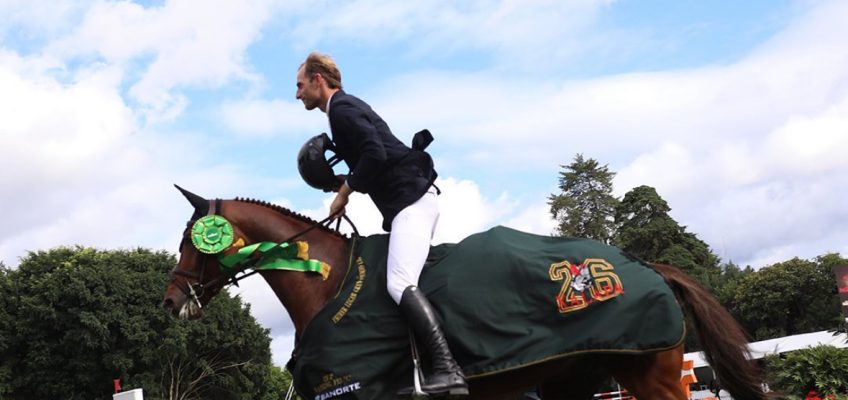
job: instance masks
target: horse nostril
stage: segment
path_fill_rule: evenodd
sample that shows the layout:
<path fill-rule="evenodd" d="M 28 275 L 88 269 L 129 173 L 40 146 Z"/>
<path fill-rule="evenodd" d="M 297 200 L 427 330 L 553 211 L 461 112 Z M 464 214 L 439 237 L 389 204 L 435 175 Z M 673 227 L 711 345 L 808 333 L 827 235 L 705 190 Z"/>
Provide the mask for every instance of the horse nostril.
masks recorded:
<path fill-rule="evenodd" d="M 169 299 L 165 299 L 162 304 L 162 307 L 168 310 L 172 310 L 174 306 L 174 303 L 172 299 L 168 298 Z"/>

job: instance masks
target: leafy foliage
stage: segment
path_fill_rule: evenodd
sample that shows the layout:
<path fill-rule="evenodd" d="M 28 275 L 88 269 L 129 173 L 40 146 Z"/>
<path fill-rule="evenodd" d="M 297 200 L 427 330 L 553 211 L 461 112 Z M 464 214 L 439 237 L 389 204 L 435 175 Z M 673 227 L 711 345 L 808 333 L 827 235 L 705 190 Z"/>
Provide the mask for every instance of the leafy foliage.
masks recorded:
<path fill-rule="evenodd" d="M 9 276 L 9 269 L 0 261 L 0 355 L 5 355 L 8 351 L 11 345 L 13 334 L 11 323 L 11 318 L 9 311 L 13 305 L 12 299 L 14 294 L 11 288 Z M 6 362 L 0 361 L 0 399 L 5 399 L 11 390 L 7 383 L 11 378 L 12 372 Z"/>
<path fill-rule="evenodd" d="M 734 299 L 743 326 L 759 340 L 834 328 L 838 326 L 840 309 L 835 280 L 828 266 L 819 262 L 795 258 L 763 268 L 755 273 L 746 275 L 739 283 Z M 831 254 L 817 259 L 826 261 L 834 258 Z"/>
<path fill-rule="evenodd" d="M 769 371 L 768 382 L 771 389 L 784 392 L 789 395 L 796 395 L 802 398 L 811 390 L 816 390 L 819 396 L 824 398 L 828 394 L 845 396 L 848 392 L 848 349 L 842 349 L 831 346 L 819 346 L 787 353 L 783 357 L 775 355 L 766 357 L 767 370 Z"/>
<path fill-rule="evenodd" d="M 611 196 L 611 179 L 616 174 L 592 159 L 584 159 L 579 153 L 572 164 L 563 167 L 559 180 L 560 194 L 548 196 L 550 211 L 558 223 L 555 235 L 592 238 L 613 244 L 647 261 L 675 265 L 704 284 L 743 325 L 755 341 L 839 327 L 843 324 L 831 266 L 848 264 L 848 259 L 836 253 L 825 254 L 812 260 L 793 259 L 757 270 L 747 266 L 743 268 L 731 262 L 723 264 L 706 243 L 670 217 L 671 206 L 650 186 L 640 186 L 631 190 L 619 201 Z M 823 378 L 832 367 L 836 371 L 848 371 L 841 358 L 830 360 L 831 353 L 823 350 L 823 355 L 804 356 L 822 366 L 809 373 L 820 388 L 842 387 L 838 399 L 848 399 L 841 379 Z M 782 379 L 786 381 L 808 379 L 802 374 L 788 371 Z M 802 397 L 812 385 L 806 383 L 792 390 Z M 694 339 L 687 336 L 688 351 L 697 350 Z M 610 214 L 614 218 L 610 226 Z M 781 380 L 777 385 L 787 384 Z"/>
<path fill-rule="evenodd" d="M 831 267 L 835 265 L 848 264 L 848 260 L 836 254 L 827 254 L 810 261 L 795 259 L 756 271 L 749 266 L 743 269 L 732 263 L 722 264 L 707 244 L 671 217 L 669 204 L 650 186 L 638 186 L 627 192 L 619 202 L 611 195 L 613 172 L 593 159 L 586 159 L 579 153 L 571 164 L 564 166 L 559 178 L 560 194 L 549 196 L 550 211 L 559 223 L 555 235 L 587 237 L 611 243 L 647 261 L 676 266 L 702 283 L 736 316 L 754 338 L 758 340 L 793 334 L 840 327 L 839 305 Z"/>
<path fill-rule="evenodd" d="M 146 398 L 186 399 L 195 398 L 218 399 L 272 399 L 280 397 L 281 392 L 273 392 L 268 331 L 259 326 L 239 299 L 222 292 L 205 309 L 205 316 L 198 321 L 180 321 L 170 318 L 159 306 L 169 270 L 176 263 L 172 255 L 140 249 L 128 251 L 105 251 L 76 247 L 30 253 L 15 270 L 2 269 L 3 312 L 0 316 L 4 346 L 0 344 L 0 393 L 6 399 L 25 399 L 46 398 L 81 399 L 106 398 L 112 393 L 112 380 L 121 378 L 124 389 L 143 387 Z"/>
<path fill-rule="evenodd" d="M 271 375 L 269 393 L 287 393 L 291 385 L 293 378 L 289 371 L 273 365 L 270 367 L 271 371 Z M 297 400 L 302 400 L 300 396 L 293 392 L 292 399 Z M 278 396 L 273 398 L 276 399 L 282 398 Z"/>
<path fill-rule="evenodd" d="M 573 162 L 567 166 L 562 166 L 559 179 L 560 194 L 551 194 L 548 199 L 551 214 L 558 221 L 557 234 L 563 236 L 591 238 L 609 244 L 613 231 L 613 223 L 612 218 L 617 199 L 611 195 L 612 189 L 612 179 L 616 173 L 610 171 L 606 165 L 602 166 L 594 159 L 584 159 L 581 154 L 577 154 Z"/>
<path fill-rule="evenodd" d="M 613 239 L 613 243 L 625 250 L 651 262 L 673 265 L 706 284 L 720 272 L 718 268 L 718 258 L 713 254 L 708 245 L 692 233 L 686 231 L 685 227 L 678 224 L 669 214 L 671 209 L 665 200 L 661 198 L 654 188 L 647 186 L 640 186 L 629 191 L 615 209 L 615 220 L 616 232 Z"/>
<path fill-rule="evenodd" d="M 721 274 L 710 282 L 710 287 L 713 294 L 721 304 L 725 306 L 738 320 L 739 318 L 739 305 L 735 302 L 736 294 L 739 289 L 740 282 L 748 275 L 755 273 L 752 267 L 747 266 L 743 269 L 732 262 L 720 265 Z"/>

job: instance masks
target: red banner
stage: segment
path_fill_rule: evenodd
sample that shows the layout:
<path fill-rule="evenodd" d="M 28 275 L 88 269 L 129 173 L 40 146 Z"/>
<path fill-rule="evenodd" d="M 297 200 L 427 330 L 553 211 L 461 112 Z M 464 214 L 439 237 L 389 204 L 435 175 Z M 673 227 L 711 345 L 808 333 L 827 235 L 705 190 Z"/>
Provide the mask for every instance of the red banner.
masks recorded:
<path fill-rule="evenodd" d="M 845 328 L 848 328 L 848 265 L 839 265 L 832 268 L 835 275 L 838 289 L 838 292 L 841 304 L 841 308 L 843 313 Z"/>

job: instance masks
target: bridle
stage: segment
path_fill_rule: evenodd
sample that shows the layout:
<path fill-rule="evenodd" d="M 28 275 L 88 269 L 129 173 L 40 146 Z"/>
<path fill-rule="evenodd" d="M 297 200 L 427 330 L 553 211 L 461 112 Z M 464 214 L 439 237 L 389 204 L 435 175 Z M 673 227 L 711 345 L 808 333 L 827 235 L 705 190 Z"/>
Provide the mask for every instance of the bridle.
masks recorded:
<path fill-rule="evenodd" d="M 175 284 L 186 297 L 194 301 L 199 308 L 203 308 L 199 298 L 203 296 L 206 286 L 213 282 L 204 282 L 205 271 L 206 271 L 205 265 L 207 261 L 207 254 L 197 251 L 201 258 L 200 263 L 200 273 L 188 270 L 180 269 L 178 263 L 169 273 L 169 278 L 171 283 Z M 191 246 L 191 241 L 188 235 L 192 227 L 199 217 L 196 217 L 189 220 L 183 234 L 183 237 L 179 247 L 180 254 L 187 242 Z M 215 199 L 210 205 L 208 215 L 220 215 L 219 211 L 221 207 L 221 199 Z M 186 285 L 181 285 L 176 279 L 177 276 L 183 276 Z M 188 280 L 193 279 L 193 283 Z"/>
<path fill-rule="evenodd" d="M 200 256 L 200 273 L 192 271 L 180 269 L 178 263 L 169 273 L 169 278 L 171 283 L 175 284 L 186 297 L 194 301 L 198 308 L 202 308 L 200 300 L 204 293 L 206 287 L 214 287 L 220 284 L 224 286 L 234 285 L 239 286 L 237 282 L 258 272 L 257 269 L 244 274 L 245 271 L 253 268 L 258 259 L 249 260 L 226 274 L 222 274 L 208 282 L 204 281 L 207 257 L 216 255 L 197 251 Z M 330 216 L 317 222 L 308 228 L 286 239 L 283 243 L 291 242 L 303 235 L 320 226 L 329 227 L 335 220 L 336 224 L 334 230 L 338 232 L 343 218 L 352 227 L 355 236 L 359 236 L 358 230 L 349 218 L 344 213 L 341 217 Z M 191 229 L 200 216 L 188 220 L 179 249 L 180 254 L 187 242 L 193 245 L 188 235 Z M 220 215 L 222 199 L 210 200 L 210 206 L 207 215 Z M 177 275 L 184 278 L 185 286 L 176 281 Z M 190 283 L 190 279 L 195 281 Z M 239 272 L 243 274 L 238 276 Z"/>

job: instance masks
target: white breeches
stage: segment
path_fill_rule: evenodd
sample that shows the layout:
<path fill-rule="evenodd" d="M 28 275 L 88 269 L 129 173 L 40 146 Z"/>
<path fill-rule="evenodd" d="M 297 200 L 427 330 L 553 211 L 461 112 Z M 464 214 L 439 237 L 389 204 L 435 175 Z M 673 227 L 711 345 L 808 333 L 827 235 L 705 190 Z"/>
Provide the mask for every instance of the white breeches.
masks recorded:
<path fill-rule="evenodd" d="M 418 280 L 429 253 L 430 245 L 439 216 L 438 200 L 435 188 L 431 187 L 419 200 L 399 212 L 392 222 L 390 235 L 387 266 L 387 288 L 390 295 L 395 302 L 399 304 L 404 290 L 411 285 L 418 285 Z"/>

